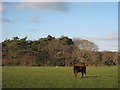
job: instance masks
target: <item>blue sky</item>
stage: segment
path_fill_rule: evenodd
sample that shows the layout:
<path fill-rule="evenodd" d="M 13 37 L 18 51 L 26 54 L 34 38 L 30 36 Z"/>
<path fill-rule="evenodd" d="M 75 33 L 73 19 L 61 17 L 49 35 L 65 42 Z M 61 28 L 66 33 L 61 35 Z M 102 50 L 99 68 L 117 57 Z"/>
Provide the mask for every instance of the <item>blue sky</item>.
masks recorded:
<path fill-rule="evenodd" d="M 83 2 L 75 3 L 71 2 L 71 3 L 66 2 L 62 3 L 58 2 L 48 2 L 44 3 L 40 2 L 35 3 L 27 2 L 28 3 L 22 2 L 16 2 L 18 3 L 12 2 L 8 2 L 10 3 L 3 3 L 2 9 L 0 9 L 3 14 L 1 19 L 0 20 L 3 26 L 2 29 L 2 41 L 8 38 L 12 39 L 12 37 L 17 36 L 21 38 L 25 37 L 27 35 L 28 39 L 33 40 L 43 37 L 45 37 L 49 34 L 56 37 L 56 38 L 61 36 L 62 35 L 69 36 L 67 37 L 74 38 L 81 38 L 89 40 L 93 42 L 98 45 L 99 49 L 100 50 L 104 50 L 117 51 L 118 49 L 118 39 L 117 41 L 118 35 L 118 3 L 116 2 L 87 2 L 81 3 Z"/>

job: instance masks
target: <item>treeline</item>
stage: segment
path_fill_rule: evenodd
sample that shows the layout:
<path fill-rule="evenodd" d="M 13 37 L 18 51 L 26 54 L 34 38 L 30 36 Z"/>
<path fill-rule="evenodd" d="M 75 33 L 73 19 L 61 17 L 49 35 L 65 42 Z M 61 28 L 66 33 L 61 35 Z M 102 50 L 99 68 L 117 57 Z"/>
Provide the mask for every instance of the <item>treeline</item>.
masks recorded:
<path fill-rule="evenodd" d="M 105 65 L 111 66 L 112 65 L 118 65 L 118 61 L 117 63 L 118 57 L 118 52 L 102 51 L 98 51 L 98 47 L 94 43 L 87 40 L 79 39 L 72 39 L 68 37 L 64 36 L 59 37 L 61 38 L 56 38 L 50 35 L 48 35 L 48 36 L 44 38 L 40 38 L 37 40 L 27 40 L 27 37 L 21 39 L 17 37 L 14 37 L 12 40 L 8 39 L 7 39 L 1 43 L 2 53 L 2 65 L 5 66 L 67 66 L 76 65 L 81 63 L 85 63 L 87 65 L 92 65 L 96 66 Z"/>

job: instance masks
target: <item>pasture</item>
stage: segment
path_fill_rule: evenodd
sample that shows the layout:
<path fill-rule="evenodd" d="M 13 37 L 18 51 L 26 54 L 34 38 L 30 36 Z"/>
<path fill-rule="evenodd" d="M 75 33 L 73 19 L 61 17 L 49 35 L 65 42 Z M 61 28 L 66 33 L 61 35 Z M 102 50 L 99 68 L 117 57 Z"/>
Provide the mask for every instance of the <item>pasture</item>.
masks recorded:
<path fill-rule="evenodd" d="M 74 73 L 73 75 L 72 67 L 27 67 L 23 66 L 19 67 L 15 66 L 6 66 L 2 67 L 2 76 L 3 74 L 2 83 L 2 87 L 5 88 L 118 88 L 118 68 L 117 66 L 113 66 L 107 67 L 108 66 L 100 67 L 87 67 L 87 78 L 81 78 L 81 73 L 78 74 L 78 79 L 74 78 Z"/>

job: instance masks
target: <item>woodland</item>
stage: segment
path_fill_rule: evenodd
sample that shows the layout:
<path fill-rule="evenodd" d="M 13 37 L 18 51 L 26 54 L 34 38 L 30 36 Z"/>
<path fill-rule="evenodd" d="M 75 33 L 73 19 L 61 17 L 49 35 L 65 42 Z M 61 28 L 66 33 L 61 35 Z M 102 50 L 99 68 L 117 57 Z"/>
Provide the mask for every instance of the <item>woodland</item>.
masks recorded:
<path fill-rule="evenodd" d="M 21 39 L 18 37 L 14 37 L 11 39 L 7 39 L 0 43 L 0 48 L 2 48 L 1 55 L 2 53 L 2 66 L 67 66 L 78 65 L 84 63 L 88 66 L 109 66 L 118 65 L 118 52 L 106 51 L 99 51 L 98 47 L 95 43 L 88 40 L 81 39 L 77 38 L 72 39 L 66 36 L 62 36 L 58 38 L 56 38 L 50 35 L 47 36 L 47 37 L 36 39 L 38 40 L 28 40 L 27 37 L 21 38 Z"/>

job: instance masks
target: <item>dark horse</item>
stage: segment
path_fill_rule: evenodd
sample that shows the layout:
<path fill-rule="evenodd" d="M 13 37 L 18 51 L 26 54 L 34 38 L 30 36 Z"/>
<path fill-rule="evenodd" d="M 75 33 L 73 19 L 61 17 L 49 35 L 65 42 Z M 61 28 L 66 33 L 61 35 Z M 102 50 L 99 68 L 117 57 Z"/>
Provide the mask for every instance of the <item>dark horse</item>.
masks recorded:
<path fill-rule="evenodd" d="M 86 78 L 86 66 L 84 65 L 74 65 L 73 67 L 73 71 L 76 78 L 77 78 L 77 75 L 80 71 L 82 74 L 82 79 L 83 77 L 84 73 Z"/>

